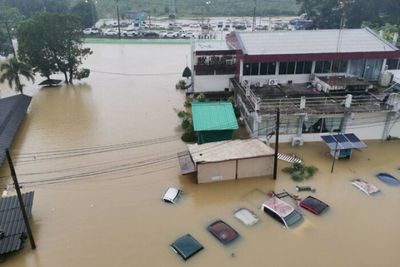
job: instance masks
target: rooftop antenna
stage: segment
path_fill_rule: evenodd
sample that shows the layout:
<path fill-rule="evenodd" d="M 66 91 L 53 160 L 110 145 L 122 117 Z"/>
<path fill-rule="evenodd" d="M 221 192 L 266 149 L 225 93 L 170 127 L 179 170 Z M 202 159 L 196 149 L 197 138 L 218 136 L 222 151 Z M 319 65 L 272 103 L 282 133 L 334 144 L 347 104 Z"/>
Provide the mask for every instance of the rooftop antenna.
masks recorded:
<path fill-rule="evenodd" d="M 255 31 L 256 19 L 256 14 L 257 0 L 254 0 L 253 16 L 252 26 L 252 30 L 253 32 Z"/>
<path fill-rule="evenodd" d="M 341 48 L 343 37 L 343 29 L 345 28 L 346 24 L 346 16 L 347 0 L 341 0 L 343 1 L 338 1 L 338 7 L 340 11 L 341 9 L 341 16 L 339 30 L 337 42 L 336 47 L 336 58 L 338 59 L 339 57 L 339 53 Z M 332 84 L 335 85 L 336 83 L 336 72 L 334 72 L 333 75 Z M 339 68 L 341 66 L 337 65 L 341 62 L 338 60 L 337 59 L 335 63 L 335 61 L 333 61 L 333 67 L 334 67 L 336 63 L 337 66 L 335 67 Z"/>

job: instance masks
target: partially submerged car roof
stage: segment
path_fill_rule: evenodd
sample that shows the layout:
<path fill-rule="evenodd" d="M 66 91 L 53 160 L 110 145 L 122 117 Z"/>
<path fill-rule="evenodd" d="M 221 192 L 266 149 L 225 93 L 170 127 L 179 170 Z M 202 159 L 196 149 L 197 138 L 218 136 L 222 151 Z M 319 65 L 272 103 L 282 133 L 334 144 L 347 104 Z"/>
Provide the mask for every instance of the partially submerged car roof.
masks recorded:
<path fill-rule="evenodd" d="M 359 189 L 361 191 L 368 195 L 376 194 L 377 193 L 381 191 L 376 187 L 376 186 L 365 181 L 361 179 L 355 179 L 351 181 L 352 185 Z"/>
<path fill-rule="evenodd" d="M 230 243 L 239 237 L 239 234 L 230 226 L 223 221 L 221 220 L 217 220 L 209 225 L 207 228 L 208 231 L 222 243 L 224 244 L 228 244 Z"/>
<path fill-rule="evenodd" d="M 174 242 L 171 245 L 172 249 L 184 259 L 185 261 L 200 251 L 204 248 L 198 241 L 189 234 L 187 234 L 179 238 Z"/>
<path fill-rule="evenodd" d="M 166 202 L 175 204 L 179 198 L 182 193 L 182 190 L 173 187 L 169 187 L 167 191 L 165 193 L 162 199 L 162 200 Z"/>
<path fill-rule="evenodd" d="M 400 181 L 398 179 L 391 175 L 387 173 L 378 173 L 376 176 L 383 182 L 389 185 L 397 186 L 400 185 Z"/>
<path fill-rule="evenodd" d="M 271 197 L 271 198 L 264 202 L 263 205 L 264 205 L 275 211 L 280 217 L 285 217 L 287 216 L 294 211 L 294 208 L 293 207 L 277 197 Z"/>
<path fill-rule="evenodd" d="M 317 215 L 319 215 L 324 212 L 328 207 L 329 209 L 329 205 L 328 205 L 322 201 L 314 197 L 310 196 L 308 196 L 308 197 L 301 201 L 299 205 L 305 209 Z"/>
<path fill-rule="evenodd" d="M 234 213 L 234 217 L 241 221 L 244 224 L 248 226 L 250 226 L 256 224 L 259 220 L 258 216 L 252 211 L 246 208 L 238 208 Z"/>

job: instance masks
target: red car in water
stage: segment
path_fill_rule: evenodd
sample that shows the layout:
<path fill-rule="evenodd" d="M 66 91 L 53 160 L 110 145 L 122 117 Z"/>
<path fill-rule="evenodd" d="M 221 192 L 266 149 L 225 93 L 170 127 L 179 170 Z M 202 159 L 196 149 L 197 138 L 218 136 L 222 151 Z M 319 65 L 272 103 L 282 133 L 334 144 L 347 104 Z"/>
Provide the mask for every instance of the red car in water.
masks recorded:
<path fill-rule="evenodd" d="M 239 234 L 230 226 L 221 220 L 217 220 L 208 226 L 207 229 L 210 233 L 216 237 L 219 241 L 225 245 L 230 243 L 239 237 Z"/>

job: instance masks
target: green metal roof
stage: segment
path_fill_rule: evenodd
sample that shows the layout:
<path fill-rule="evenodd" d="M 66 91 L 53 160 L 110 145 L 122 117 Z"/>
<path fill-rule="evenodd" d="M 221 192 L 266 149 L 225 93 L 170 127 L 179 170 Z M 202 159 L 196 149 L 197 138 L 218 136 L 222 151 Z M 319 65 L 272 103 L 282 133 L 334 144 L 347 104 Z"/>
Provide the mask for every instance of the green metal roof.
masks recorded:
<path fill-rule="evenodd" d="M 233 108 L 232 103 L 228 102 L 198 102 L 196 103 L 192 103 L 192 111 L 194 130 L 197 131 L 223 130 L 233 130 L 238 129 L 238 124 L 234 112 Z"/>

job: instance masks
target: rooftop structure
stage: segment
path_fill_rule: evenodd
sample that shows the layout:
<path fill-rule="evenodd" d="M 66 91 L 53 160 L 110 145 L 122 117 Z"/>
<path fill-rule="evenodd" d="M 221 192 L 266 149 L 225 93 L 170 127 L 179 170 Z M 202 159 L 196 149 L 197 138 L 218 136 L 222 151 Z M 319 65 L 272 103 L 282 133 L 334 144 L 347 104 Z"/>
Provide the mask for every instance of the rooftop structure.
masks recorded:
<path fill-rule="evenodd" d="M 0 197 L 0 256 L 4 255 L 20 250 L 23 246 L 24 241 L 27 237 L 26 230 L 21 210 L 19 205 L 17 196 Z M 33 202 L 34 192 L 30 192 L 22 194 L 23 200 L 25 204 L 25 208 L 29 217 L 31 216 Z"/>
<path fill-rule="evenodd" d="M 193 123 L 194 129 L 197 133 L 198 143 L 203 144 L 201 143 L 220 141 L 232 139 L 233 130 L 238 129 L 238 126 L 232 104 L 229 102 L 201 102 L 197 103 L 192 103 L 192 109 Z"/>
<path fill-rule="evenodd" d="M 8 149 L 11 145 L 13 139 L 21 123 L 25 117 L 28 108 L 30 104 L 31 98 L 30 96 L 22 95 L 23 94 L 14 96 L 0 99 L 0 165 L 2 164 L 5 158 L 5 149 Z"/>
<path fill-rule="evenodd" d="M 267 156 L 274 156 L 274 150 L 270 147 L 266 145 L 261 141 L 257 139 L 248 139 L 246 140 L 237 140 L 217 142 L 210 143 L 199 145 L 198 144 L 188 145 L 188 149 L 195 164 L 200 163 L 205 163 L 226 161 Z"/>
<path fill-rule="evenodd" d="M 235 48 L 242 50 L 243 55 L 270 55 L 274 56 L 281 55 L 293 55 L 300 56 L 306 54 L 310 54 L 322 56 L 321 54 L 330 54 L 330 56 L 334 56 L 339 53 L 344 57 L 354 57 L 354 53 L 358 54 L 367 52 L 374 53 L 379 57 L 382 53 L 390 55 L 394 52 L 398 51 L 397 47 L 384 40 L 378 35 L 368 28 L 362 29 L 352 29 L 340 30 L 336 29 L 330 30 L 317 30 L 297 31 L 283 32 L 285 31 L 263 32 L 252 33 L 244 32 L 234 32 L 240 46 Z M 371 58 L 374 54 L 370 54 Z"/>

